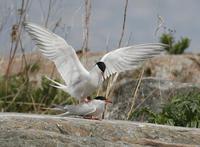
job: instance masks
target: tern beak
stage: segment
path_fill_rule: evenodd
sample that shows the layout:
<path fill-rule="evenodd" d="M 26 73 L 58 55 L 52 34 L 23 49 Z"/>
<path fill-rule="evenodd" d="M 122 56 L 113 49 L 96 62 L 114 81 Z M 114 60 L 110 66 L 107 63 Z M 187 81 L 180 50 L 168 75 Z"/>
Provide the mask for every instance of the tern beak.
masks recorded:
<path fill-rule="evenodd" d="M 104 101 L 107 103 L 111 103 L 113 102 L 107 99 Z"/>
<path fill-rule="evenodd" d="M 102 72 L 102 76 L 104 81 L 105 81 L 104 72 Z"/>

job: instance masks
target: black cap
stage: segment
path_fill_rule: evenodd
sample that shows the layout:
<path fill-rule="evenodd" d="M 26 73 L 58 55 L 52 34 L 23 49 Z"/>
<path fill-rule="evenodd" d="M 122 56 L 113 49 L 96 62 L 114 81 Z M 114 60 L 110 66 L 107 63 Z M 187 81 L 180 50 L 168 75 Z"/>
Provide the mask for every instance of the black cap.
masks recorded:
<path fill-rule="evenodd" d="M 96 63 L 100 70 L 104 73 L 104 72 L 106 68 L 106 66 L 104 62 L 98 62 Z"/>
<path fill-rule="evenodd" d="M 93 99 L 100 100 L 106 100 L 106 98 L 102 96 L 98 96 Z"/>

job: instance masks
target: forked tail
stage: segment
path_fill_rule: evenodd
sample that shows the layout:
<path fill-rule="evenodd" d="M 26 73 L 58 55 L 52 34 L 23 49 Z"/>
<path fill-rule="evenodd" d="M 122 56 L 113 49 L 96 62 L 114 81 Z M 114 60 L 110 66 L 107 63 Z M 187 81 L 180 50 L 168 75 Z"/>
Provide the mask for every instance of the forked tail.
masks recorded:
<path fill-rule="evenodd" d="M 59 83 L 46 76 L 44 77 L 46 78 L 51 81 L 51 82 L 55 84 L 56 85 L 50 84 L 50 85 L 56 88 L 61 89 L 65 91 L 67 87 L 67 86 Z"/>

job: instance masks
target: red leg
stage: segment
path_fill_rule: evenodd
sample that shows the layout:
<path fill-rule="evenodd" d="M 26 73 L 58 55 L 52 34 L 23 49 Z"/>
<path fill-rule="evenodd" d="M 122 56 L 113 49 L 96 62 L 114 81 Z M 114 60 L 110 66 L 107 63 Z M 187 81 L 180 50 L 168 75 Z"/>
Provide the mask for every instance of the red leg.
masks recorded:
<path fill-rule="evenodd" d="M 92 119 L 92 116 L 83 116 L 84 119 Z"/>
<path fill-rule="evenodd" d="M 101 120 L 97 117 L 92 117 L 92 120 Z"/>
<path fill-rule="evenodd" d="M 86 98 L 82 99 L 78 102 L 81 103 L 86 103 L 90 102 L 90 99 Z"/>
<path fill-rule="evenodd" d="M 99 118 L 98 117 L 90 116 L 83 116 L 84 120 L 85 119 L 98 120 L 103 120 Z"/>

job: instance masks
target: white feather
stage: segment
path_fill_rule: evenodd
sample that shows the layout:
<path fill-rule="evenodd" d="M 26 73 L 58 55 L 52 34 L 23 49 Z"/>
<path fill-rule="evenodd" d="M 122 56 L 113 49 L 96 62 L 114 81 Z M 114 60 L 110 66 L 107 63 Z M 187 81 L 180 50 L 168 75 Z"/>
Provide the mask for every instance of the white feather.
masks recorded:
<path fill-rule="evenodd" d="M 70 82 L 74 81 L 80 77 L 83 76 L 87 75 L 88 72 L 83 66 L 80 62 L 78 58 L 74 49 L 66 43 L 64 39 L 60 37 L 55 34 L 50 32 L 46 29 L 37 25 L 30 23 L 25 23 L 25 28 L 29 33 L 32 38 L 36 43 L 36 44 L 40 49 L 43 54 L 44 55 L 55 63 L 57 69 L 65 82 L 66 85 L 70 84 Z"/>
<path fill-rule="evenodd" d="M 56 66 L 58 71 L 65 82 L 65 85 L 59 83 L 49 78 L 55 85 L 52 86 L 62 89 L 67 92 L 72 96 L 78 99 L 83 99 L 93 93 L 96 89 L 103 81 L 102 71 L 100 69 L 97 65 L 93 67 L 91 71 L 89 72 L 85 69 L 79 60 L 74 49 L 69 45 L 68 45 L 64 39 L 42 27 L 35 24 L 29 23 L 24 23 L 25 28 L 35 42 L 38 47 L 39 47 L 42 54 L 54 62 Z M 104 74 L 104 79 L 108 78 L 112 74 L 134 69 L 145 60 L 153 57 L 160 54 L 166 46 L 166 45 L 158 43 L 151 43 L 149 44 L 143 44 L 126 47 L 117 49 L 110 52 L 106 54 L 102 57 L 100 61 L 105 63 L 106 67 Z"/>
<path fill-rule="evenodd" d="M 105 55 L 101 58 L 101 61 L 105 63 L 106 67 L 105 74 L 104 72 L 104 77 L 106 78 L 115 73 L 119 73 L 128 70 L 132 70 L 136 68 L 144 61 L 155 56 L 160 54 L 163 50 L 164 47 L 166 47 L 166 45 L 159 43 L 152 43 L 150 44 L 143 44 L 126 47 L 117 49 L 110 52 Z"/>

